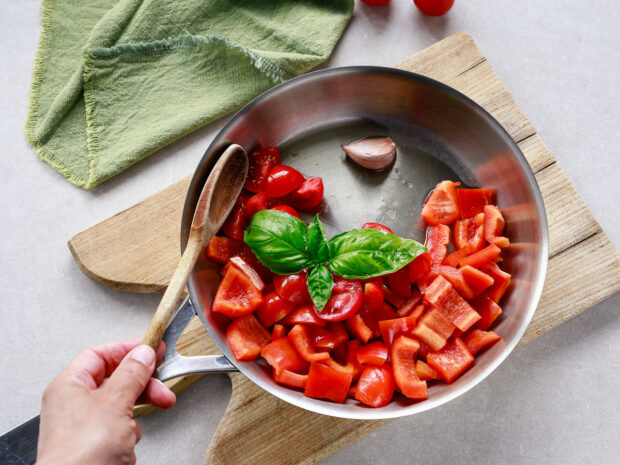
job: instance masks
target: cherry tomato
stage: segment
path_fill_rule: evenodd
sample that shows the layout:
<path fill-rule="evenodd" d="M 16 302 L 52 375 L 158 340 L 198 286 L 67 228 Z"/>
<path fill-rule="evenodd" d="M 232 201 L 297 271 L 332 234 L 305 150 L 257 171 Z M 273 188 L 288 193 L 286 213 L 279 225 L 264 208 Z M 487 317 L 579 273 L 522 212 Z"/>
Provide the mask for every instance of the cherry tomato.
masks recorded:
<path fill-rule="evenodd" d="M 413 0 L 415 4 L 422 13 L 429 16 L 440 16 L 448 12 L 452 7 L 454 3 L 454 0 Z"/>
<path fill-rule="evenodd" d="M 394 231 L 387 227 L 379 223 L 374 223 L 370 222 L 372 223 L 365 223 L 362 227 L 361 229 L 373 229 L 388 233 L 390 233 L 394 234 Z"/>
<path fill-rule="evenodd" d="M 272 197 L 281 197 L 301 187 L 305 179 L 301 173 L 292 167 L 285 165 L 276 165 L 271 169 L 265 185 L 265 190 L 268 195 Z"/>
<path fill-rule="evenodd" d="M 249 167 L 248 176 L 245 185 L 246 189 L 254 193 L 264 192 L 268 176 L 273 167 L 281 163 L 281 156 L 278 150 L 275 146 L 261 148 L 249 155 Z"/>
<path fill-rule="evenodd" d="M 289 194 L 287 203 L 289 203 L 294 207 L 301 210 L 310 210 L 319 206 L 323 197 L 324 189 L 323 182 L 320 177 L 308 177 L 299 188 Z"/>
<path fill-rule="evenodd" d="M 357 312 L 361 306 L 363 299 L 363 295 L 362 286 L 359 280 L 349 280 L 337 276 L 333 276 L 334 286 L 332 290 L 332 294 L 322 311 L 320 312 L 313 306 L 315 311 L 319 317 L 325 320 L 336 321 L 343 321 Z"/>
<path fill-rule="evenodd" d="M 272 208 L 273 210 L 277 210 L 285 212 L 299 219 L 301 219 L 301 218 L 298 212 L 292 207 L 288 205 L 282 204 L 281 204 Z"/>
<path fill-rule="evenodd" d="M 364 3 L 371 6 L 381 6 L 385 5 L 391 1 L 389 0 L 360 0 Z"/>
<path fill-rule="evenodd" d="M 394 379 L 391 367 L 387 366 L 382 367 L 368 366 L 362 372 L 357 387 L 355 398 L 363 403 L 373 407 L 381 407 L 387 405 L 392 399 L 395 387 Z"/>
<path fill-rule="evenodd" d="M 279 296 L 297 305 L 301 305 L 310 302 L 310 298 L 307 287 L 306 271 L 299 272 L 301 273 L 286 275 L 275 275 L 273 281 L 275 289 Z"/>
<path fill-rule="evenodd" d="M 243 240 L 243 235 L 246 225 L 245 207 L 252 194 L 246 191 L 242 191 L 242 192 L 237 199 L 231 212 L 222 226 L 222 232 L 228 237 L 239 240 Z"/>
<path fill-rule="evenodd" d="M 261 192 L 251 197 L 247 202 L 245 206 L 245 220 L 249 223 L 254 215 L 260 211 L 271 208 L 274 205 L 275 201 L 264 192 Z"/>

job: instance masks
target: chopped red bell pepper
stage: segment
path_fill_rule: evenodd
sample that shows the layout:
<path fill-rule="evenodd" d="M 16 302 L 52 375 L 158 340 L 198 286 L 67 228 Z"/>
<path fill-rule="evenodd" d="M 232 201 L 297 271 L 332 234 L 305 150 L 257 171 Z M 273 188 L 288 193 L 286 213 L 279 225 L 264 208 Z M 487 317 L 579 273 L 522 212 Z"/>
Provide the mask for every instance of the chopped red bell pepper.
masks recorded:
<path fill-rule="evenodd" d="M 394 391 L 394 378 L 391 370 L 389 366 L 385 367 L 377 367 L 373 366 L 364 368 L 357 384 L 354 396 L 358 400 L 363 403 L 372 407 L 382 407 L 388 404 L 392 399 Z"/>
<path fill-rule="evenodd" d="M 257 271 L 240 256 L 235 256 L 231 257 L 229 263 L 225 266 L 234 265 L 247 275 L 250 280 L 259 291 L 263 291 L 265 285 Z"/>
<path fill-rule="evenodd" d="M 428 398 L 427 384 L 418 377 L 415 368 L 415 360 L 420 347 L 420 344 L 415 340 L 406 336 L 401 335 L 396 339 L 392 345 L 390 353 L 395 381 L 396 385 L 402 394 L 411 399 L 424 399 Z"/>
<path fill-rule="evenodd" d="M 439 224 L 441 225 L 431 226 L 427 227 L 425 245 L 427 247 L 432 263 L 438 265 L 442 263 L 446 258 L 447 252 L 447 248 L 450 238 L 450 229 L 447 225 Z"/>
<path fill-rule="evenodd" d="M 263 304 L 255 311 L 258 318 L 265 327 L 269 327 L 275 323 L 281 320 L 294 309 L 294 304 L 282 298 L 274 291 L 270 291 L 265 295 Z"/>
<path fill-rule="evenodd" d="M 312 344 L 310 336 L 307 328 L 305 325 L 297 324 L 289 331 L 288 336 L 289 340 L 303 359 L 309 362 L 313 362 L 324 361 L 330 358 L 329 353 L 325 351 L 321 352 L 316 352 Z"/>
<path fill-rule="evenodd" d="M 448 255 L 444 261 L 442 265 L 453 267 L 457 267 L 459 260 L 469 255 L 469 249 L 466 247 L 457 250 Z"/>
<path fill-rule="evenodd" d="M 502 338 L 495 333 L 491 331 L 485 331 L 474 329 L 469 333 L 465 336 L 463 341 L 472 355 L 474 355 L 483 349 L 494 344 Z"/>
<path fill-rule="evenodd" d="M 421 360 L 417 360 L 415 365 L 415 369 L 416 373 L 420 379 L 420 380 L 424 381 L 429 380 L 434 380 L 441 379 L 441 375 L 437 371 Z"/>
<path fill-rule="evenodd" d="M 489 263 L 481 268 L 482 270 L 490 275 L 494 279 L 494 284 L 485 291 L 482 295 L 488 296 L 496 302 L 499 302 L 507 290 L 510 285 L 511 279 L 511 275 L 508 273 L 500 269 L 496 263 Z"/>
<path fill-rule="evenodd" d="M 363 369 L 363 365 L 358 362 L 357 355 L 360 348 L 361 344 L 359 340 L 349 340 L 346 345 L 347 349 L 347 354 L 346 359 L 347 365 L 351 365 L 353 368 L 353 380 L 356 381 L 361 373 Z"/>
<path fill-rule="evenodd" d="M 244 243 L 238 240 L 227 237 L 219 236 L 214 236 L 207 245 L 206 252 L 207 257 L 216 262 L 222 264 L 226 264 L 230 259 L 232 257 L 240 254 L 244 247 Z"/>
<path fill-rule="evenodd" d="M 388 303 L 384 303 L 382 307 L 378 311 L 369 312 L 366 308 L 362 308 L 359 313 L 362 317 L 367 326 L 370 328 L 373 334 L 373 337 L 380 337 L 381 333 L 379 325 L 379 321 L 386 320 L 394 319 L 398 317 L 397 313 L 394 310 Z"/>
<path fill-rule="evenodd" d="M 344 342 L 348 341 L 348 334 L 340 322 L 337 327 L 336 323 L 332 323 L 326 328 L 315 326 L 309 326 L 308 329 L 312 345 L 317 349 L 330 351 Z"/>
<path fill-rule="evenodd" d="M 455 187 L 461 184 L 450 181 L 441 181 L 435 188 L 428 197 L 422 210 L 422 216 L 428 224 L 435 225 L 441 224 L 448 225 L 458 219 L 460 215 L 456 190 Z"/>
<path fill-rule="evenodd" d="M 497 245 L 497 246 L 502 248 L 507 247 L 510 245 L 509 239 L 503 236 L 502 235 L 504 229 L 505 223 L 502 213 L 498 207 L 494 205 L 488 205 L 484 207 L 485 218 L 484 229 L 485 238 L 488 243 Z"/>
<path fill-rule="evenodd" d="M 484 225 L 485 217 L 484 213 L 480 213 L 474 217 L 456 221 L 454 227 L 454 242 L 457 249 L 460 250 L 465 249 L 470 254 L 478 251 L 485 247 L 484 230 Z"/>
<path fill-rule="evenodd" d="M 407 265 L 399 270 L 393 273 L 386 275 L 387 281 L 390 289 L 400 296 L 407 299 L 411 294 L 411 286 L 409 268 Z"/>
<path fill-rule="evenodd" d="M 342 343 L 344 344 L 340 344 L 330 351 L 330 356 L 337 362 L 342 365 L 347 365 L 347 343 Z"/>
<path fill-rule="evenodd" d="M 386 346 L 389 348 L 397 337 L 402 334 L 411 336 L 412 332 L 416 326 L 417 318 L 416 316 L 408 316 L 406 317 L 398 318 L 390 320 L 384 320 L 379 322 L 383 340 Z"/>
<path fill-rule="evenodd" d="M 453 324 L 437 309 L 431 309 L 419 319 L 419 323 L 411 333 L 427 345 L 434 351 L 437 351 L 444 347 L 448 339 L 452 334 L 455 328 Z"/>
<path fill-rule="evenodd" d="M 441 265 L 437 267 L 437 272 L 451 283 L 456 291 L 463 297 L 469 300 L 474 297 L 474 292 L 472 288 L 467 284 L 461 271 L 455 267 L 449 266 Z"/>
<path fill-rule="evenodd" d="M 281 384 L 302 389 L 306 387 L 308 376 L 307 374 L 301 374 L 297 373 L 284 369 L 279 371 L 274 369 L 273 373 L 275 381 Z"/>
<path fill-rule="evenodd" d="M 469 351 L 464 343 L 459 337 L 445 346 L 441 351 L 429 353 L 427 356 L 427 364 L 439 372 L 444 380 L 449 383 L 453 381 L 465 371 L 474 361 L 474 357 Z"/>
<path fill-rule="evenodd" d="M 308 397 L 326 399 L 341 403 L 345 401 L 352 382 L 353 374 L 343 372 L 317 362 L 311 363 L 304 394 Z"/>
<path fill-rule="evenodd" d="M 426 290 L 424 297 L 426 301 L 435 307 L 445 316 L 458 328 L 464 332 L 480 319 L 480 315 L 464 300 L 454 288 L 450 282 L 441 276 L 438 276 Z"/>
<path fill-rule="evenodd" d="M 376 283 L 370 282 L 366 282 L 364 285 L 364 304 L 366 308 L 369 312 L 377 311 L 382 307 L 384 300 L 384 295 L 383 290 L 381 285 Z"/>
<path fill-rule="evenodd" d="M 486 330 L 490 328 L 493 323 L 502 312 L 501 308 L 494 300 L 487 296 L 482 295 L 474 301 L 474 307 L 481 316 L 481 318 L 476 325 L 477 328 L 481 330 Z"/>
<path fill-rule="evenodd" d="M 373 336 L 371 329 L 367 326 L 362 317 L 359 313 L 345 320 L 345 325 L 351 335 L 355 337 L 364 343 L 367 343 Z"/>
<path fill-rule="evenodd" d="M 272 331 L 272 340 L 274 340 L 282 337 L 286 337 L 286 335 L 287 335 L 285 326 L 284 326 L 280 324 L 275 324 Z"/>
<path fill-rule="evenodd" d="M 432 262 L 431 255 L 427 252 L 421 254 L 417 257 L 409 264 L 410 282 L 415 283 L 422 280 L 426 277 L 430 270 Z"/>
<path fill-rule="evenodd" d="M 249 314 L 237 319 L 230 323 L 226 330 L 226 338 L 230 348 L 234 356 L 237 361 L 245 361 L 254 360 L 261 353 L 261 349 L 269 343 L 272 337 L 269 333 L 252 314 Z"/>
<path fill-rule="evenodd" d="M 261 349 L 261 355 L 276 371 L 289 370 L 298 373 L 302 373 L 307 372 L 308 364 L 299 354 L 290 342 L 288 338 L 283 337 L 274 340 Z"/>
<path fill-rule="evenodd" d="M 469 265 L 475 268 L 479 268 L 484 265 L 492 262 L 500 256 L 501 250 L 499 247 L 493 244 L 491 244 L 486 247 L 466 257 L 459 260 L 459 265 L 462 267 Z"/>
<path fill-rule="evenodd" d="M 361 229 L 373 229 L 378 230 L 380 231 L 394 234 L 394 231 L 383 224 L 370 222 L 363 225 L 362 225 Z"/>
<path fill-rule="evenodd" d="M 476 215 L 484 211 L 484 207 L 493 203 L 494 190 L 490 188 L 478 189 L 470 189 L 458 188 L 456 189 L 461 216 L 464 219 L 472 218 Z"/>
<path fill-rule="evenodd" d="M 308 304 L 309 305 L 301 305 L 296 307 L 280 321 L 281 324 L 288 325 L 303 324 L 310 325 L 325 326 L 326 321 L 318 317 L 314 311 L 312 305 Z"/>
<path fill-rule="evenodd" d="M 397 309 L 397 313 L 399 317 L 404 317 L 410 315 L 414 310 L 417 305 L 421 302 L 422 298 L 422 294 L 417 290 L 413 290 L 411 296 Z"/>
<path fill-rule="evenodd" d="M 385 302 L 386 301 L 390 303 L 390 304 L 396 308 L 400 307 L 405 301 L 405 299 L 391 290 L 388 286 L 384 285 L 382 287 Z"/>
<path fill-rule="evenodd" d="M 460 270 L 462 274 L 465 281 L 473 291 L 474 298 L 479 295 L 494 283 L 494 279 L 489 275 L 477 269 L 468 265 L 461 268 Z"/>
<path fill-rule="evenodd" d="M 388 354 L 388 350 L 386 346 L 382 341 L 376 341 L 369 344 L 362 346 L 358 351 L 357 356 L 359 364 L 382 366 L 387 360 Z"/>
<path fill-rule="evenodd" d="M 263 297 L 261 293 L 252 283 L 246 274 L 235 267 L 230 267 L 224 276 L 219 286 L 212 304 L 212 311 L 222 313 L 230 317 L 236 317 L 248 314 L 252 312 L 263 304 Z"/>

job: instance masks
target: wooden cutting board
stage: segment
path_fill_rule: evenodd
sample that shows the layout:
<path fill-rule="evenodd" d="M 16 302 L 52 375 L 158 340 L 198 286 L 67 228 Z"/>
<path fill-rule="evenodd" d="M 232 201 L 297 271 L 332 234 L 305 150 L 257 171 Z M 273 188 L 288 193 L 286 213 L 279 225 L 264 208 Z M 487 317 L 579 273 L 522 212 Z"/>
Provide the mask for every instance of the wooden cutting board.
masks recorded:
<path fill-rule="evenodd" d="M 620 289 L 620 257 L 532 126 L 469 35 L 458 32 L 395 66 L 434 78 L 466 94 L 490 112 L 504 127 L 518 144 L 533 169 L 543 195 L 548 216 L 550 240 L 550 258 L 544 290 L 538 309 L 520 344 L 525 344 L 616 292 Z M 271 464 L 316 463 L 382 426 L 387 421 L 358 421 L 338 419 L 311 413 L 290 405 L 268 394 L 238 373 L 230 374 L 232 383 L 231 401 L 208 449 L 204 463 L 215 464 L 267 463 Z M 69 241 L 69 247 L 78 265 L 90 278 L 103 285 L 122 290 L 147 293 L 163 291 L 179 259 L 179 228 L 183 202 L 190 178 L 187 177 L 108 219 L 78 234 Z M 218 350 L 196 316 L 180 340 L 178 348 L 183 354 L 216 354 Z M 176 379 L 168 383 L 178 393 L 201 376 L 195 375 Z M 275 440 L 270 432 L 275 430 L 288 432 Z M 138 414 L 148 414 L 148 408 L 139 408 Z"/>

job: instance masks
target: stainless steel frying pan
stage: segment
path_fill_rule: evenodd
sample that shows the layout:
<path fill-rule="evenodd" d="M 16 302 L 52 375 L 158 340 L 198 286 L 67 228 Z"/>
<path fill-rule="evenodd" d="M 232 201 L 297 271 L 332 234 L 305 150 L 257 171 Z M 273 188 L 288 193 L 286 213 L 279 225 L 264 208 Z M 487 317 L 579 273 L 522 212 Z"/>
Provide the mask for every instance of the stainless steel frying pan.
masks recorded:
<path fill-rule="evenodd" d="M 442 404 L 469 390 L 492 372 L 514 348 L 531 320 L 542 291 L 548 256 L 547 223 L 541 194 L 530 167 L 518 147 L 504 129 L 482 108 L 460 93 L 436 81 L 410 72 L 378 67 L 350 67 L 317 71 L 289 81 L 263 94 L 238 112 L 216 137 L 201 160 L 189 188 L 182 217 L 181 244 L 183 248 L 200 191 L 214 163 L 228 144 L 237 143 L 249 151 L 258 146 L 277 145 L 283 156 L 283 163 L 292 165 L 305 174 L 322 176 L 325 186 L 324 208 L 321 215 L 329 235 L 357 227 L 368 221 L 387 223 L 398 235 L 424 241 L 424 229 L 419 219 L 423 201 L 438 181 L 445 179 L 460 180 L 466 186 L 496 187 L 498 203 L 505 215 L 511 246 L 505 253 L 504 268 L 513 275 L 512 284 L 502 303 L 504 313 L 494 329 L 504 339 L 476 358 L 475 366 L 452 384 L 440 384 L 430 388 L 428 401 L 415 402 L 400 398 L 383 408 L 365 408 L 352 399 L 341 405 L 305 397 L 302 392 L 279 385 L 273 381 L 270 368 L 263 362 L 235 362 L 225 339 L 225 326 L 210 309 L 219 281 L 218 267 L 206 259 L 199 262 L 188 284 L 189 295 L 164 337 L 169 350 L 158 372 L 159 378 L 166 379 L 188 373 L 211 371 L 239 371 L 268 392 L 292 404 L 317 413 L 352 419 L 384 419 L 414 414 Z M 352 163 L 345 157 L 340 145 L 362 137 L 388 135 L 397 145 L 396 163 L 387 172 L 371 172 Z M 195 312 L 224 356 L 182 357 L 174 349 L 175 341 Z"/>
<path fill-rule="evenodd" d="M 418 403 L 399 398 L 384 408 L 367 408 L 352 400 L 342 405 L 304 397 L 302 392 L 276 384 L 271 377 L 271 370 L 262 362 L 235 362 L 224 337 L 225 327 L 209 309 L 220 279 L 217 267 L 205 260 L 199 261 L 189 283 L 189 298 L 183 303 L 164 336 L 168 349 L 157 373 L 162 380 L 190 373 L 239 371 L 268 392 L 292 404 L 317 413 L 352 419 L 384 419 L 414 414 L 440 405 L 469 390 L 491 373 L 515 347 L 532 318 L 542 291 L 548 256 L 547 223 L 541 194 L 527 161 L 507 132 L 484 109 L 462 94 L 438 82 L 423 76 L 390 68 L 370 67 L 350 67 L 317 71 L 289 81 L 268 91 L 240 110 L 220 132 L 201 159 L 188 190 L 182 219 L 181 246 L 183 250 L 200 191 L 216 159 L 230 143 L 237 143 L 249 151 L 258 146 L 278 145 L 286 163 L 309 175 L 320 175 L 325 181 L 325 208 L 322 214 L 329 235 L 357 227 L 368 221 L 387 223 L 398 235 L 423 240 L 424 231 L 418 220 L 424 199 L 437 182 L 444 179 L 460 180 L 467 186 L 496 187 L 499 206 L 505 215 L 511 246 L 505 253 L 503 268 L 513 275 L 512 284 L 502 302 L 504 312 L 494 330 L 504 339 L 477 357 L 474 366 L 452 384 L 440 384 L 429 388 L 429 399 Z M 387 172 L 373 173 L 348 162 L 339 146 L 359 138 L 386 134 L 396 142 L 398 155 L 395 163 Z M 38 420 L 36 416 L 0 438 L 0 460 L 7 463 L 32 463 L 35 457 Z M 224 356 L 183 357 L 176 352 L 174 344 L 194 314 L 198 316 Z"/>

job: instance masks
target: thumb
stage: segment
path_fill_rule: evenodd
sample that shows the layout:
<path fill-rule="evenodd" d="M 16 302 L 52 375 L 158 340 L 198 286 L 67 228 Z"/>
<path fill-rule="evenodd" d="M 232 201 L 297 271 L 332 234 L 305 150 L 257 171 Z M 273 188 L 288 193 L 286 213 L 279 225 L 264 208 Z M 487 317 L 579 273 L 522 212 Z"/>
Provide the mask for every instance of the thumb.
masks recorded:
<path fill-rule="evenodd" d="M 114 394 L 117 399 L 124 404 L 133 407 L 136 400 L 145 388 L 155 368 L 156 355 L 152 348 L 146 345 L 139 345 L 130 351 L 124 358 L 116 369 L 111 375 L 105 388 Z"/>

